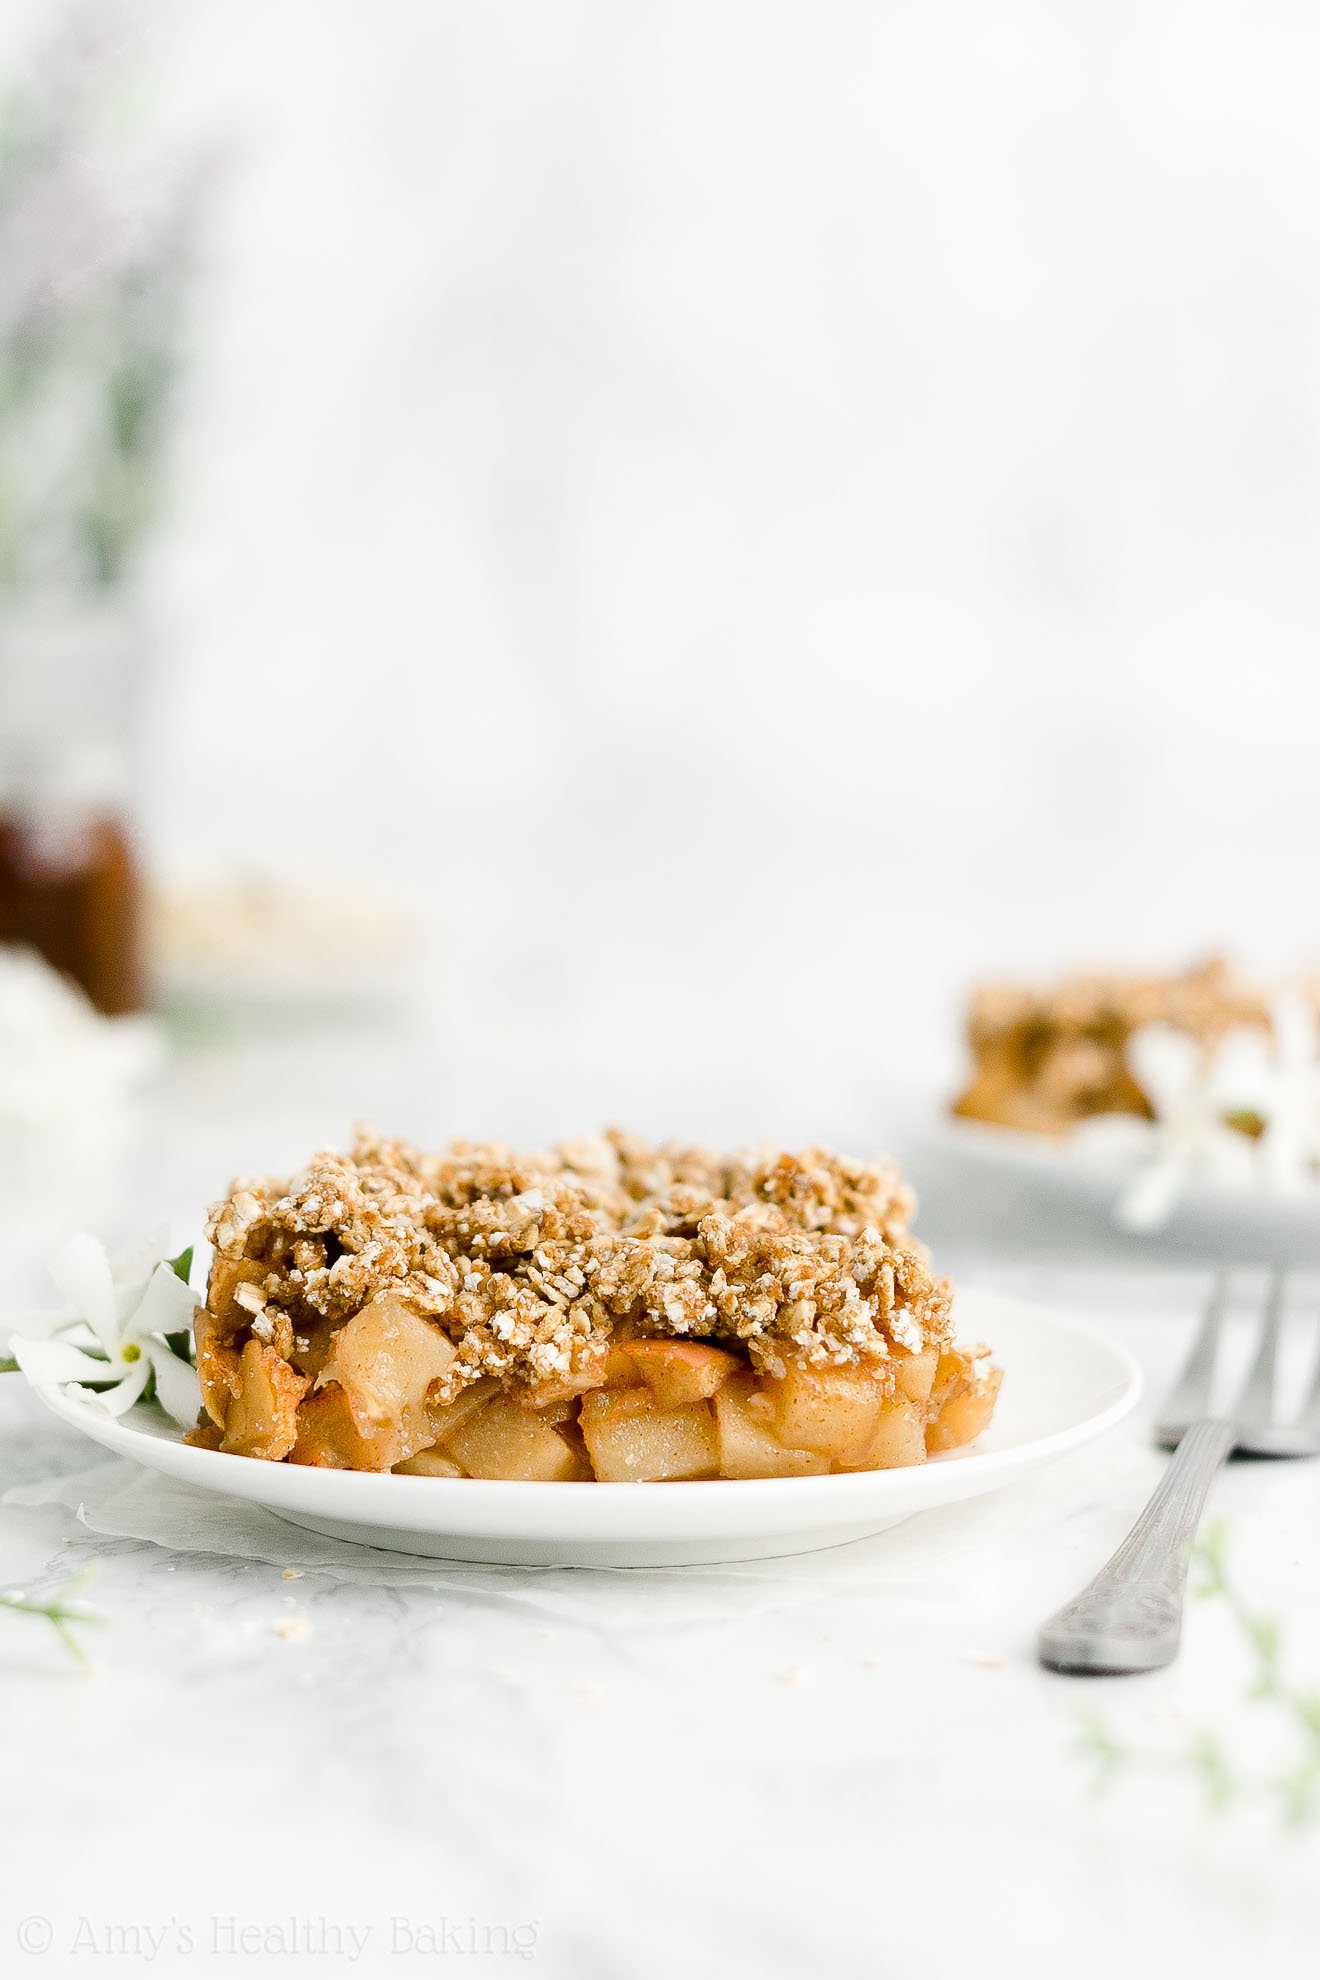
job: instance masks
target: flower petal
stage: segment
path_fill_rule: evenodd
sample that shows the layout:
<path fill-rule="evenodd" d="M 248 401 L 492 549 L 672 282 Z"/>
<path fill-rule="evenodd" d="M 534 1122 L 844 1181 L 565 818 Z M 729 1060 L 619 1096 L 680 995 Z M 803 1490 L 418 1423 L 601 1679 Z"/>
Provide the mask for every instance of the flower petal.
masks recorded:
<path fill-rule="evenodd" d="M 1273 1119 L 1258 1145 L 1261 1178 L 1266 1186 L 1286 1195 L 1300 1195 L 1313 1188 L 1315 1179 L 1315 1134 L 1313 1129 L 1292 1113 L 1281 1113 Z"/>
<path fill-rule="evenodd" d="M 118 1417 L 126 1413 L 140 1397 L 146 1387 L 151 1371 L 151 1363 L 145 1353 L 131 1365 L 115 1387 L 101 1393 L 94 1398 L 110 1415 Z"/>
<path fill-rule="evenodd" d="M 1151 1024 L 1134 1031 L 1128 1043 L 1128 1060 L 1135 1078 L 1148 1097 L 1158 1118 L 1166 1120 L 1185 1111 L 1202 1072 L 1202 1050 L 1187 1034 L 1164 1024 Z"/>
<path fill-rule="evenodd" d="M 161 1342 L 147 1341 L 144 1351 L 155 1373 L 156 1394 L 162 1406 L 173 1419 L 186 1429 L 196 1425 L 202 1402 L 200 1386 L 196 1371 L 191 1364 L 172 1354 Z"/>
<path fill-rule="evenodd" d="M 174 1272 L 167 1262 L 157 1263 L 124 1327 L 126 1336 L 135 1339 L 151 1334 L 190 1330 L 197 1304 L 195 1297 Z"/>
<path fill-rule="evenodd" d="M 1134 1178 L 1123 1191 L 1114 1205 L 1113 1218 L 1120 1228 L 1133 1233 L 1152 1232 L 1167 1223 L 1187 1178 L 1191 1164 L 1189 1154 L 1181 1148 L 1170 1148 Z"/>
<path fill-rule="evenodd" d="M 1313 1070 L 1320 1052 L 1320 1030 L 1315 1009 L 1310 1001 L 1294 990 L 1284 990 L 1274 999 L 1271 1006 L 1271 1022 L 1277 1057 L 1285 1075 Z"/>
<path fill-rule="evenodd" d="M 64 1342 L 17 1337 L 10 1344 L 13 1357 L 28 1380 L 36 1387 L 53 1386 L 69 1382 L 90 1383 L 100 1381 L 109 1383 L 119 1380 L 124 1371 L 123 1365 L 97 1359 Z"/>
<path fill-rule="evenodd" d="M 0 1325 L 0 1329 L 31 1339 L 48 1338 L 81 1324 L 81 1315 L 70 1306 L 39 1311 L 25 1311 L 6 1315 Z"/>
<path fill-rule="evenodd" d="M 169 1241 L 168 1227 L 162 1224 L 143 1237 L 112 1256 L 110 1261 L 112 1274 L 116 1286 L 129 1288 L 140 1285 L 149 1277 L 158 1262 L 167 1256 Z"/>
<path fill-rule="evenodd" d="M 1216 1114 L 1252 1111 L 1268 1116 L 1278 1082 L 1278 1073 L 1269 1041 L 1261 1031 L 1239 1025 L 1225 1033 L 1205 1071 L 1206 1088 Z"/>
<path fill-rule="evenodd" d="M 56 1251 L 49 1264 L 51 1278 L 80 1316 L 92 1327 L 107 1354 L 114 1353 L 119 1339 L 115 1290 L 108 1257 L 103 1244 L 84 1232 L 71 1238 Z"/>

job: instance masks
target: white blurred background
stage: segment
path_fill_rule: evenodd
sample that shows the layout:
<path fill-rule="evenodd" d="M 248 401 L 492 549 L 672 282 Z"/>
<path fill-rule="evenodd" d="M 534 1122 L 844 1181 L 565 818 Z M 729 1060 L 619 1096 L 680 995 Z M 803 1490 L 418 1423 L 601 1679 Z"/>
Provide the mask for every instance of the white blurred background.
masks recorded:
<path fill-rule="evenodd" d="M 429 930 L 425 978 L 463 1128 L 509 1120 L 529 1090 L 567 1127 L 617 1114 L 678 1131 L 719 1109 L 764 1132 L 781 1106 L 824 1131 L 858 1121 L 881 1073 L 955 1061 L 957 1004 L 971 978 L 1085 963 L 1178 963 L 1218 945 L 1258 968 L 1320 957 L 1313 877 L 1320 826 L 1320 209 L 1319 20 L 1301 4 L 859 4 L 482 5 L 430 0 L 200 0 L 146 15 L 143 115 L 222 152 L 169 468 L 170 498 L 141 570 L 156 652 L 141 819 L 154 870 L 177 882 L 254 866 L 416 897 Z M 4 35 L 12 53 L 45 10 L 19 4 Z"/>

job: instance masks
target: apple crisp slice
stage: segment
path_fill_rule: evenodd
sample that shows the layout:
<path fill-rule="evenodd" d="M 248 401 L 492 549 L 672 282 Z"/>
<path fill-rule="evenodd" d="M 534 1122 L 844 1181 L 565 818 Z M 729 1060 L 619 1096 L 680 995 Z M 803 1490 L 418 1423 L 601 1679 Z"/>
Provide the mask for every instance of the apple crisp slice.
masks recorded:
<path fill-rule="evenodd" d="M 1144 1026 L 1160 1023 L 1187 1035 L 1207 1052 L 1233 1027 L 1269 1028 L 1268 1000 L 1241 982 L 1222 958 L 1214 958 L 1180 975 L 1144 977 L 1103 974 L 1079 976 L 1047 989 L 994 983 L 975 990 L 967 1014 L 967 1038 L 973 1061 L 971 1080 L 952 1105 L 954 1115 L 1046 1135 L 1063 1136 L 1080 1121 L 1099 1115 L 1127 1114 L 1150 1119 L 1153 1109 L 1128 1060 L 1129 1039 Z"/>
<path fill-rule="evenodd" d="M 456 1143 L 437 1155 L 364 1134 L 349 1155 L 319 1154 L 296 1178 L 238 1183 L 209 1216 L 215 1259 L 195 1331 L 205 1410 L 193 1441 L 270 1461 L 435 1476 L 549 1481 L 783 1477 L 908 1465 L 971 1440 L 990 1419 L 999 1372 L 953 1342 L 950 1291 L 909 1229 L 914 1199 L 892 1164 L 853 1162 L 818 1149 L 723 1156 L 673 1144 L 654 1147 L 615 1131 L 524 1156 L 496 1144 Z"/>

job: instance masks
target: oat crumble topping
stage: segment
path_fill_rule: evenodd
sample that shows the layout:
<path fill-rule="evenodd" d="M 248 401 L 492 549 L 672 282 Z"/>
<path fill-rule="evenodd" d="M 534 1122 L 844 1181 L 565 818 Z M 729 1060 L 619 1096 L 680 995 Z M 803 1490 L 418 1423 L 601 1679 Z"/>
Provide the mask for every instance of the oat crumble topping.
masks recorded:
<path fill-rule="evenodd" d="M 523 1156 L 500 1145 L 458 1142 L 437 1155 L 363 1131 L 350 1154 L 321 1153 L 294 1179 L 239 1182 L 210 1212 L 208 1233 L 220 1257 L 249 1266 L 240 1301 L 255 1336 L 287 1354 L 341 1324 L 377 1292 L 392 1288 L 441 1328 L 457 1352 L 441 1393 L 447 1401 L 484 1375 L 535 1384 L 573 1375 L 613 1338 L 659 1334 L 739 1345 L 761 1374 L 782 1375 L 786 1357 L 820 1367 L 864 1364 L 883 1377 L 892 1348 L 915 1352 L 951 1339 L 950 1286 L 930 1273 L 926 1251 L 908 1232 L 914 1201 L 893 1164 L 850 1161 L 821 1150 L 755 1152 L 726 1158 L 675 1143 L 657 1147 L 615 1130 Z"/>
<path fill-rule="evenodd" d="M 1267 999 L 1237 978 L 1226 960 L 1217 956 L 1179 975 L 1145 976 L 1099 973 L 1080 975 L 1048 989 L 1004 984 L 985 984 L 973 994 L 969 1011 L 969 1032 L 974 1045 L 992 1045 L 1027 1028 L 1046 1027 L 1063 1034 L 1124 1034 L 1158 1021 L 1210 1043 L 1233 1025 L 1269 1023 Z"/>

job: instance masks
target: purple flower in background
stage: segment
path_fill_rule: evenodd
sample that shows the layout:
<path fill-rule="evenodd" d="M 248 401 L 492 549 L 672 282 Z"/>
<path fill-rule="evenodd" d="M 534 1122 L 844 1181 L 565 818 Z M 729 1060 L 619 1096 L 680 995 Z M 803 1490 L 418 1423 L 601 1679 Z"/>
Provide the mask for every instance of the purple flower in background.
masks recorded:
<path fill-rule="evenodd" d="M 170 157 L 124 128 L 123 95 L 137 43 L 133 8 L 104 0 L 81 0 L 55 34 L 0 91 L 0 589 L 49 589 L 111 584 L 121 577 L 153 509 L 168 403 L 178 364 L 180 317 L 204 175 L 201 160 Z"/>

